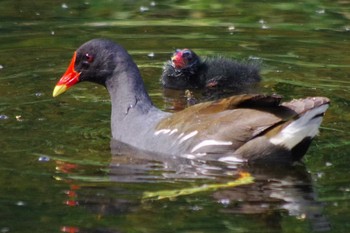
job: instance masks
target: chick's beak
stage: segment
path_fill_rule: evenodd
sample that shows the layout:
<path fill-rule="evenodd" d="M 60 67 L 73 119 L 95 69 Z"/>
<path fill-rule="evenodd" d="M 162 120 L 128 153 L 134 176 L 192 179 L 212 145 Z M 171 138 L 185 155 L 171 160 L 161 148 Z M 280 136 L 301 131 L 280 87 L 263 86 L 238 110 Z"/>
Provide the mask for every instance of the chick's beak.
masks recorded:
<path fill-rule="evenodd" d="M 180 69 L 185 67 L 186 65 L 184 60 L 182 56 L 182 52 L 176 52 L 171 58 L 172 64 L 175 69 Z"/>
<path fill-rule="evenodd" d="M 55 97 L 63 93 L 67 90 L 74 85 L 79 82 L 79 78 L 80 74 L 79 72 L 75 71 L 74 67 L 76 59 L 76 52 L 75 52 L 69 66 L 64 74 L 58 82 L 55 87 L 53 91 L 53 97 Z"/>

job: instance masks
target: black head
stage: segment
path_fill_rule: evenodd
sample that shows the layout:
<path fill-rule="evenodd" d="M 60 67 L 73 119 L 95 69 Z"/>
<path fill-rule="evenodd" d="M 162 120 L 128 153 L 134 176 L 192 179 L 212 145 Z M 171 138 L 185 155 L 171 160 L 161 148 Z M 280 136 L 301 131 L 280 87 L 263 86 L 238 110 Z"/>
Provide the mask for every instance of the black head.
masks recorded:
<path fill-rule="evenodd" d="M 172 59 L 172 65 L 174 68 L 179 70 L 189 68 L 199 64 L 200 60 L 196 53 L 189 49 L 184 49 L 180 50 L 176 50 L 171 59 Z"/>
<path fill-rule="evenodd" d="M 97 83 L 104 85 L 106 80 L 111 77 L 117 65 L 119 66 L 123 66 L 125 58 L 129 58 L 129 56 L 125 49 L 120 46 L 109 40 L 103 39 L 94 39 L 87 42 L 78 48 L 76 55 L 76 59 L 74 67 L 76 71 L 80 73 L 79 81 L 89 81 Z"/>
<path fill-rule="evenodd" d="M 104 85 L 108 79 L 112 77 L 114 72 L 120 71 L 126 68 L 130 62 L 131 58 L 124 48 L 107 39 L 93 39 L 83 44 L 77 49 L 67 70 L 57 84 L 52 95 L 56 96 L 64 92 L 69 88 L 79 82 L 88 81 Z"/>

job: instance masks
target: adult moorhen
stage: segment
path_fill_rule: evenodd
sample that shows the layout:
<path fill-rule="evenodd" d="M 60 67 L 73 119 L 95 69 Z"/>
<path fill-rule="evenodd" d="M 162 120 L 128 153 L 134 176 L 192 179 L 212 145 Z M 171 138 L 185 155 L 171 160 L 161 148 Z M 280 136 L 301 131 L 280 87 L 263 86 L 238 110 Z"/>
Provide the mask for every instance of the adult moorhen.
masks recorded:
<path fill-rule="evenodd" d="M 58 82 L 53 92 L 54 97 L 59 95 L 78 82 L 89 81 L 104 85 L 110 94 L 112 106 L 111 127 L 113 139 L 123 142 L 139 149 L 166 156 L 184 156 L 189 158 L 214 159 L 230 162 L 274 162 L 289 163 L 301 159 L 306 152 L 312 139 L 317 133 L 324 114 L 329 105 L 329 99 L 324 97 L 312 97 L 280 103 L 281 98 L 277 96 L 253 95 L 240 95 L 211 102 L 200 103 L 173 114 L 161 111 L 153 105 L 144 85 L 138 69 L 131 57 L 123 47 L 109 40 L 103 39 L 94 39 L 85 43 L 76 51 L 66 72 Z"/>
<path fill-rule="evenodd" d="M 172 89 L 215 89 L 219 91 L 225 89 L 234 91 L 234 93 L 245 93 L 247 89 L 258 83 L 261 79 L 259 72 L 259 67 L 257 63 L 241 63 L 234 60 L 223 57 L 208 57 L 202 60 L 193 50 L 187 49 L 180 50 L 177 50 L 173 55 L 170 61 L 165 64 L 161 78 L 161 81 L 164 87 Z"/>

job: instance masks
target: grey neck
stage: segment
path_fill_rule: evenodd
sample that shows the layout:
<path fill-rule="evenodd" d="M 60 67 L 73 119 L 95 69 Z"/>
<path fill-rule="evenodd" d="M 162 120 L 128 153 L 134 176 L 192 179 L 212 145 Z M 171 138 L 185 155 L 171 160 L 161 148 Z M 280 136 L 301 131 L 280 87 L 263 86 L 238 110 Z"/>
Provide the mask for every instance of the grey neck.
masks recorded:
<path fill-rule="evenodd" d="M 112 135 L 116 140 L 123 138 L 124 134 L 128 133 L 128 130 L 138 124 L 143 115 L 147 115 L 150 111 L 157 110 L 154 106 L 146 90 L 138 69 L 136 66 L 128 65 L 127 67 L 123 67 L 114 71 L 113 76 L 106 81 L 106 86 L 111 98 L 112 109 L 111 124 Z"/>

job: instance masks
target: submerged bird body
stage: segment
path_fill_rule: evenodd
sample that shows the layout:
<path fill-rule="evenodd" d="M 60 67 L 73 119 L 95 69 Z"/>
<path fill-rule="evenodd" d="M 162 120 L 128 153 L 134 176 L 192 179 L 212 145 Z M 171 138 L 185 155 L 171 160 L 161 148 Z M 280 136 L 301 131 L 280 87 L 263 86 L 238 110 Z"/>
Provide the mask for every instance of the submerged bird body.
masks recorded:
<path fill-rule="evenodd" d="M 62 93 L 75 84 L 82 81 L 90 81 L 104 85 L 110 94 L 112 105 L 111 128 L 113 139 L 123 142 L 142 150 L 162 154 L 166 156 L 183 156 L 188 158 L 215 159 L 230 162 L 278 161 L 284 163 L 289 163 L 301 159 L 306 152 L 312 139 L 316 135 L 324 113 L 328 107 L 329 101 L 326 97 L 311 97 L 284 103 L 280 103 L 281 98 L 277 96 L 253 95 L 239 95 L 215 101 L 198 104 L 176 113 L 169 113 L 161 111 L 153 105 L 147 93 L 138 69 L 129 54 L 120 46 L 108 40 L 96 39 L 83 44 L 76 52 L 68 69 L 56 86 L 53 95 L 56 96 Z"/>
<path fill-rule="evenodd" d="M 200 57 L 191 50 L 187 49 L 177 50 L 174 54 L 171 60 L 166 63 L 163 69 L 161 80 L 164 87 L 174 89 L 211 89 L 215 88 L 220 90 L 224 88 L 233 90 L 237 93 L 244 93 L 246 88 L 258 83 L 261 79 L 259 72 L 258 64 L 245 62 L 245 63 L 236 61 L 225 57 L 208 57 L 202 60 Z"/>

